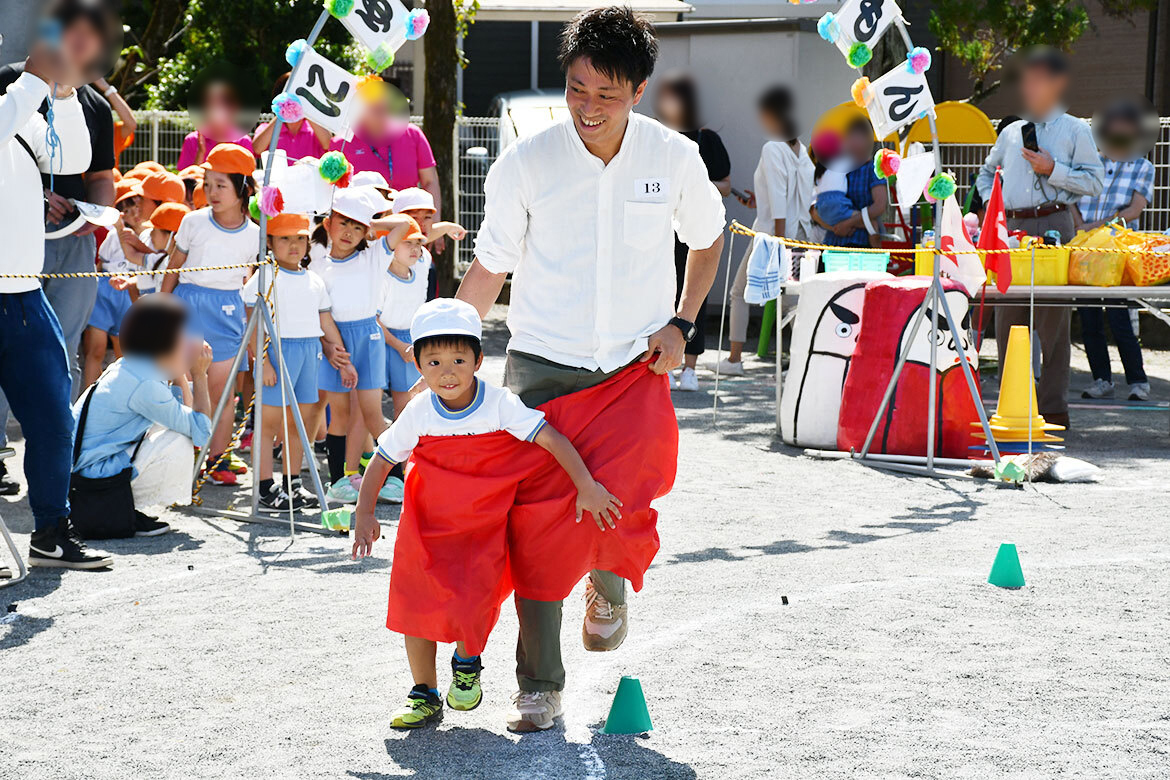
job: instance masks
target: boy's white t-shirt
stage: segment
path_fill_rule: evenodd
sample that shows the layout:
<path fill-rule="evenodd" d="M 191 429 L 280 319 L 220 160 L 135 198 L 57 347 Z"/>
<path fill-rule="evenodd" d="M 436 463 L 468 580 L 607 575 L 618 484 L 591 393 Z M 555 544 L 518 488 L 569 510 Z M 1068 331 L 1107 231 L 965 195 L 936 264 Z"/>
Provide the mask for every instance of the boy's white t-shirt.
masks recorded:
<path fill-rule="evenodd" d="M 388 269 L 385 275 L 385 291 L 379 313 L 379 322 L 387 328 L 393 330 L 408 330 L 414 315 L 427 299 L 429 273 L 431 265 L 430 254 L 424 249 L 424 256 L 411 267 L 409 279 L 402 279 Z"/>
<path fill-rule="evenodd" d="M 112 228 L 105 237 L 98 251 L 98 257 L 101 262 L 101 271 L 113 273 L 120 273 L 132 270 L 130 262 L 125 256 L 117 228 Z"/>
<path fill-rule="evenodd" d="M 336 322 L 351 322 L 375 317 L 381 307 L 385 274 L 389 261 L 386 255 L 378 248 L 382 242 L 376 243 L 341 260 L 328 256 L 319 261 L 313 259 L 312 266 L 324 282 L 333 305 L 332 316 Z"/>
<path fill-rule="evenodd" d="M 247 219 L 238 228 L 228 229 L 221 226 L 215 221 L 210 208 L 205 208 L 190 213 L 183 219 L 175 236 L 175 244 L 179 250 L 188 254 L 183 268 L 197 268 L 209 266 L 235 265 L 256 263 L 259 250 L 260 231 L 257 225 Z M 248 269 L 237 269 L 184 272 L 180 276 L 179 282 L 198 285 L 219 290 L 240 290 L 248 274 Z"/>
<path fill-rule="evenodd" d="M 275 289 L 272 302 L 281 338 L 319 338 L 324 335 L 320 323 L 320 313 L 331 309 L 330 297 L 324 282 L 319 275 L 308 269 L 303 269 L 294 272 L 281 268 L 275 272 Z M 260 275 L 257 271 L 245 284 L 242 291 L 242 297 L 246 305 L 251 306 L 256 301 Z M 272 284 L 271 274 L 268 283 Z"/>
<path fill-rule="evenodd" d="M 412 399 L 394 422 L 378 439 L 378 454 L 392 463 L 401 463 L 407 459 L 422 436 L 446 436 L 475 435 L 504 431 L 523 441 L 532 441 L 546 424 L 544 413 L 526 406 L 517 395 L 505 388 L 490 385 L 476 376 L 477 388 L 475 398 L 467 408 L 458 412 L 450 411 L 432 391 L 427 390 Z"/>

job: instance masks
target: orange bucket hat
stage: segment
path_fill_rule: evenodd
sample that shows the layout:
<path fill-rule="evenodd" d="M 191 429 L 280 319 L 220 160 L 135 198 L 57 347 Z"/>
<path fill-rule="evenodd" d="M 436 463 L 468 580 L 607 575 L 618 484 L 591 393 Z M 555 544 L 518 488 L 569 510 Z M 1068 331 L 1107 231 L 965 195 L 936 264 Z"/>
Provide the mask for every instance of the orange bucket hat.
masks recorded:
<path fill-rule="evenodd" d="M 305 215 L 290 213 L 282 213 L 267 219 L 267 236 L 309 236 L 311 229 L 310 219 Z"/>
<path fill-rule="evenodd" d="M 149 199 L 162 203 L 178 203 L 184 201 L 186 194 L 186 188 L 182 181 L 177 175 L 164 171 L 150 174 L 142 183 L 142 194 Z"/>
<path fill-rule="evenodd" d="M 150 218 L 150 223 L 154 228 L 174 233 L 179 229 L 180 224 L 185 216 L 191 212 L 185 204 L 168 202 L 160 205 L 153 212 Z"/>
<path fill-rule="evenodd" d="M 237 144 L 220 144 L 211 150 L 203 167 L 206 169 L 225 174 L 253 175 L 256 169 L 256 163 L 254 155 L 243 147 Z"/>

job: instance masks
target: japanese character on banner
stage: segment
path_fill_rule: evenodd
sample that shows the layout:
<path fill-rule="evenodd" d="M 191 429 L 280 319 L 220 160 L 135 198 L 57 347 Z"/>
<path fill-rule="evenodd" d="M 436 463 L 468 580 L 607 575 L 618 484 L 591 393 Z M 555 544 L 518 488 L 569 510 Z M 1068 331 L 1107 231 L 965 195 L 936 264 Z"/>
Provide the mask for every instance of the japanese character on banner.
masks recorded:
<path fill-rule="evenodd" d="M 394 54 L 406 41 L 420 38 L 430 19 L 423 9 L 409 11 L 400 0 L 355 0 L 353 11 L 340 19 L 357 41 L 367 48 L 370 53 L 366 63 L 376 71 L 383 70 L 393 64 Z"/>
<path fill-rule="evenodd" d="M 303 110 L 303 117 L 325 128 L 346 140 L 352 139 L 354 122 L 358 107 L 357 92 L 357 77 L 320 55 L 311 48 L 305 48 L 295 73 L 287 85 L 285 95 L 295 98 Z"/>
<path fill-rule="evenodd" d="M 853 85 L 855 100 L 866 108 L 877 138 L 884 138 L 919 119 L 934 112 L 934 101 L 924 73 L 916 73 L 903 65 L 899 65 L 873 82 L 863 78 Z"/>
<path fill-rule="evenodd" d="M 848 0 L 837 13 L 824 13 L 817 25 L 820 36 L 837 46 L 852 67 L 859 68 L 868 63 L 872 57 L 872 47 L 893 22 L 902 18 L 902 13 L 895 0 Z"/>

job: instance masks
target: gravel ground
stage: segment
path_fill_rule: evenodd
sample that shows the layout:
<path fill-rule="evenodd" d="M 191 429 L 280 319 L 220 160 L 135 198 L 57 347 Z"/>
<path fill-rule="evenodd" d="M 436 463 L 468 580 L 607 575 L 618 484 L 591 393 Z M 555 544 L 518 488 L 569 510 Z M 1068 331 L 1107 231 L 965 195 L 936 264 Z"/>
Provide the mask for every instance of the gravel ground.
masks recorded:
<path fill-rule="evenodd" d="M 563 728 L 520 738 L 504 730 L 517 622 L 507 607 L 485 655 L 485 703 L 472 713 L 451 713 L 437 730 L 402 735 L 389 730 L 389 716 L 410 686 L 401 639 L 382 628 L 392 545 L 381 542 L 373 559 L 352 563 L 343 538 L 303 534 L 291 543 L 286 529 L 170 511 L 177 532 L 162 538 L 108 543 L 118 562 L 108 573 L 35 571 L 29 580 L 0 593 L 0 673 L 0 776 L 19 778 L 227 777 L 366 778 L 548 778 L 1165 777 L 1170 766 L 1170 610 L 1170 533 L 1166 520 L 1170 355 L 1155 352 L 1148 360 L 1161 410 L 1074 407 L 1068 451 L 1106 469 L 1101 484 L 1000 489 L 984 484 L 893 476 L 850 463 L 815 461 L 773 439 L 772 363 L 752 362 L 747 377 L 722 383 L 718 426 L 712 424 L 713 376 L 703 375 L 699 394 L 676 394 L 682 435 L 678 485 L 660 504 L 663 549 L 631 606 L 631 635 L 618 653 L 587 654 L 578 641 L 583 605 L 578 593 L 566 603 L 563 637 L 569 675 Z M 656 730 L 638 738 L 597 735 L 621 674 L 641 678 Z M 986 585 L 987 572 L 1001 541 L 1016 542 L 1029 586 L 1013 592 Z M 32 524 L 23 495 L 0 508 L 23 548 Z M 225 488 L 209 488 L 208 505 L 223 507 L 234 497 Z M 501 354 L 503 325 L 496 317 L 487 348 Z M 1084 354 L 1074 350 L 1075 387 L 1086 379 Z M 489 358 L 484 375 L 498 382 L 503 361 Z M 398 512 L 389 506 L 380 512 L 391 534 Z"/>

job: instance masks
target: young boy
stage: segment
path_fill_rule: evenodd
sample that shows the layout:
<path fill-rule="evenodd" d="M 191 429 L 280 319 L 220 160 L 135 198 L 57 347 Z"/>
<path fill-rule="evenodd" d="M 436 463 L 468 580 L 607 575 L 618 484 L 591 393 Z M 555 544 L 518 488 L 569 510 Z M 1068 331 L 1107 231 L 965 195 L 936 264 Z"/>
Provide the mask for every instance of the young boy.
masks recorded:
<path fill-rule="evenodd" d="M 409 403 L 391 427 L 379 437 L 377 455 L 368 467 L 361 489 L 356 514 L 354 557 L 367 556 L 381 532 L 373 513 L 379 491 L 392 467 L 415 454 L 408 472 L 406 497 L 398 528 L 390 588 L 387 628 L 406 634 L 406 649 L 414 682 L 405 707 L 394 714 L 393 728 L 414 729 L 442 720 L 443 704 L 438 692 L 435 659 L 437 641 L 458 643 L 452 659 L 453 679 L 445 700 L 453 710 L 473 710 L 481 701 L 479 654 L 512 586 L 507 571 L 507 518 L 517 486 L 475 474 L 465 461 L 478 450 L 490 450 L 509 436 L 536 444 L 554 457 L 575 485 L 577 522 L 589 511 L 600 529 L 615 528 L 622 503 L 593 478 L 579 454 L 567 438 L 547 424 L 541 411 L 527 408 L 513 392 L 487 384 L 475 375 L 482 362 L 480 316 L 471 304 L 453 299 L 437 299 L 420 306 L 411 323 L 414 358 L 428 388 Z M 459 450 L 444 449 L 440 458 L 422 455 L 433 439 L 445 439 Z M 452 491 L 452 472 L 460 480 Z"/>

